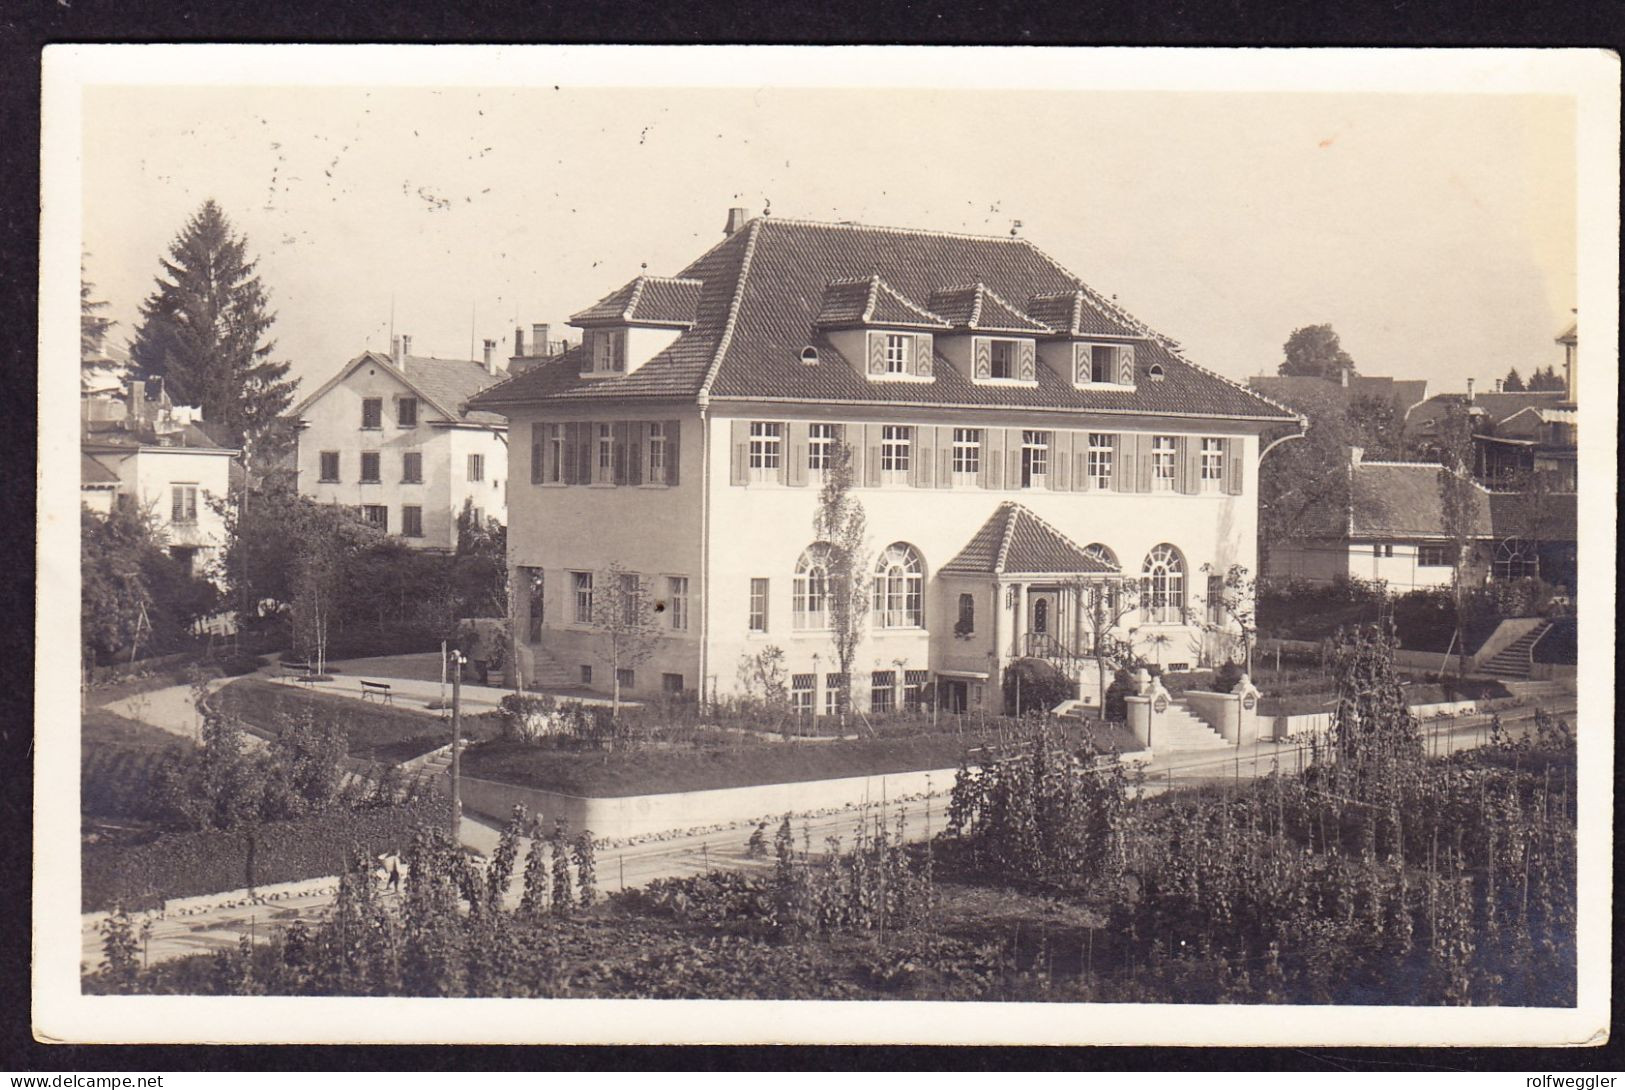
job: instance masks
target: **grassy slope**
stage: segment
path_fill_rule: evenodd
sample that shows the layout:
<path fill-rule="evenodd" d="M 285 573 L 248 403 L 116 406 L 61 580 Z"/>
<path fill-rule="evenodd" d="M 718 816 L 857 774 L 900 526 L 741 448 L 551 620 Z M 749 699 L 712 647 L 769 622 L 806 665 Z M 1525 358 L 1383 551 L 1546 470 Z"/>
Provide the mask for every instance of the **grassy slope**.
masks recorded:
<path fill-rule="evenodd" d="M 223 686 L 216 700 L 223 710 L 239 715 L 253 732 L 267 738 L 276 736 L 282 716 L 312 713 L 321 718 L 336 720 L 349 740 L 349 756 L 366 760 L 396 762 L 410 759 L 450 742 L 450 726 L 435 713 L 365 703 L 354 699 L 317 692 L 310 692 L 258 678 L 245 678 Z M 496 730 L 488 721 L 478 717 L 464 717 L 465 737 L 478 738 L 494 736 Z"/>

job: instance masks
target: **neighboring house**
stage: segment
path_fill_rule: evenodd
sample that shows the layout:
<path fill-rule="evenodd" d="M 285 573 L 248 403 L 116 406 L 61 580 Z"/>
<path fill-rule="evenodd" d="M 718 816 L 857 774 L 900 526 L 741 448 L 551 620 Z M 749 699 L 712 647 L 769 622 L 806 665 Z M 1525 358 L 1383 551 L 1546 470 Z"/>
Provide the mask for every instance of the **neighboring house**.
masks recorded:
<path fill-rule="evenodd" d="M 1426 380 L 1397 379 L 1389 376 L 1363 376 L 1342 370 L 1339 383 L 1312 376 L 1261 375 L 1248 378 L 1249 387 L 1269 398 L 1291 405 L 1303 400 L 1316 401 L 1326 400 L 1340 404 L 1345 408 L 1354 401 L 1366 399 L 1385 402 L 1393 406 L 1397 419 L 1403 421 L 1410 410 L 1426 399 Z"/>
<path fill-rule="evenodd" d="M 131 371 L 129 351 L 106 341 L 107 328 L 103 326 L 94 330 L 93 341 L 82 355 L 81 366 L 81 394 L 91 396 L 121 396 Z"/>
<path fill-rule="evenodd" d="M 195 575 L 204 576 L 226 542 L 224 518 L 213 502 L 229 500 L 234 459 L 240 452 L 212 434 L 193 408 L 172 406 L 161 379 L 129 381 L 123 399 L 101 392 L 82 397 L 81 492 L 83 505 L 105 513 L 117 502 L 150 512 L 165 546 Z"/>
<path fill-rule="evenodd" d="M 1357 447 L 1352 451 L 1350 498 L 1345 530 L 1297 542 L 1272 544 L 1270 551 L 1271 576 L 1321 582 L 1350 577 L 1383 581 L 1393 593 L 1451 585 L 1455 563 L 1454 550 L 1443 520 L 1438 464 L 1365 461 Z M 1474 541 L 1465 572 L 1473 583 L 1538 575 L 1573 589 L 1575 496 L 1568 492 L 1533 498 L 1513 493 L 1496 493 L 1477 485 L 1479 497 L 1472 534 Z"/>
<path fill-rule="evenodd" d="M 292 412 L 298 426 L 296 461 L 299 492 L 320 501 L 355 507 L 373 524 L 417 547 L 445 550 L 455 548 L 457 518 L 467 502 L 479 517 L 506 522 L 508 461 L 506 423 L 500 415 L 468 408 L 469 398 L 506 377 L 495 361 L 495 341 L 485 341 L 485 362 L 412 356 L 409 337 L 396 338 L 390 355 L 367 351 L 350 361 Z"/>
<path fill-rule="evenodd" d="M 732 211 L 725 238 L 675 276 L 640 276 L 571 319 L 585 341 L 476 396 L 474 408 L 504 414 L 527 465 L 510 495 L 509 545 L 526 669 L 608 689 L 599 634 L 588 622 L 612 564 L 634 573 L 656 600 L 663 634 L 651 659 L 619 680 L 629 692 L 738 692 L 740 664 L 770 647 L 783 649 L 792 704 L 801 712 L 835 711 L 840 682 L 831 639 L 826 548 L 812 533 L 820 486 L 836 442 L 850 446 L 867 523 L 874 599 L 853 670 L 859 711 L 907 705 L 931 688 L 947 709 L 998 707 L 1001 672 L 1013 659 L 1036 654 L 1092 679 L 1080 660 L 1079 584 L 1139 579 L 1145 604 L 1119 630 L 1168 665 L 1195 664 L 1214 649 L 1203 635 L 1204 564 L 1256 566 L 1258 434 L 1294 414 L 1199 366 L 1023 239 L 756 218 Z"/>

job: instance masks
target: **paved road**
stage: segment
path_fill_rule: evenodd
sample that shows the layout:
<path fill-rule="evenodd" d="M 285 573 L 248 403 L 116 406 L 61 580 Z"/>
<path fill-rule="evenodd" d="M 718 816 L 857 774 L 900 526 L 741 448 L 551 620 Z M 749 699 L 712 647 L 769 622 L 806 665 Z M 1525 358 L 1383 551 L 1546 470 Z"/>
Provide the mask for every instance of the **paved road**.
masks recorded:
<path fill-rule="evenodd" d="M 247 903 L 242 892 L 171 903 L 169 915 L 154 921 L 145 956 L 152 961 L 233 947 L 245 933 L 257 938 L 295 918 L 318 919 L 330 907 L 336 888 L 332 878 L 261 890 L 276 899 Z M 605 892 L 637 887 L 658 878 L 687 876 L 718 868 L 749 869 L 771 866 L 770 860 L 751 859 L 745 850 L 752 826 L 744 824 L 727 830 L 601 850 L 598 857 L 598 883 Z M 1266 775 L 1276 766 L 1293 775 L 1309 762 L 1308 746 L 1262 742 L 1237 749 L 1190 751 L 1168 755 L 1146 766 L 1144 793 L 1150 797 L 1176 787 Z M 793 821 L 798 849 L 808 842 L 815 851 L 823 849 L 826 837 L 837 836 L 850 846 L 858 821 L 884 820 L 892 833 L 899 811 L 905 816 L 908 840 L 923 840 L 945 828 L 948 797 L 944 795 L 933 798 L 834 813 Z M 1429 752 L 1443 755 L 1483 743 L 1489 716 L 1424 722 L 1423 733 Z M 498 843 L 499 824 L 478 815 L 464 814 L 462 843 L 487 856 Z M 83 929 L 83 964 L 88 968 L 101 964 L 100 914 L 86 914 Z M 1533 709 L 1512 709 L 1502 721 L 1513 734 L 1531 729 Z M 514 874 L 522 874 L 530 843 L 524 840 Z M 1551 712 L 1572 717 L 1574 706 L 1566 701 Z M 509 898 L 515 904 L 521 892 L 517 878 Z M 770 822 L 767 831 L 770 842 L 778 822 Z"/>

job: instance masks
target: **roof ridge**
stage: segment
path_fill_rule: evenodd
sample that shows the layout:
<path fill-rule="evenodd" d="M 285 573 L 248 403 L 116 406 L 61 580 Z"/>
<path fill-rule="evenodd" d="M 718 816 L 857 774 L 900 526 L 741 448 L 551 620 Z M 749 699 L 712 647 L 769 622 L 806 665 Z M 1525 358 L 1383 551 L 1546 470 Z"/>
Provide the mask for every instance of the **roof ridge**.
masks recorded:
<path fill-rule="evenodd" d="M 873 312 L 877 301 L 881 278 L 877 271 L 870 275 L 867 281 L 867 289 L 864 309 L 862 313 L 862 320 L 866 324 L 872 321 Z"/>
<path fill-rule="evenodd" d="M 995 514 L 1004 513 L 1005 519 L 999 547 L 994 559 L 993 570 L 995 574 L 1002 574 L 1009 550 L 1013 542 L 1015 526 L 1024 508 L 1019 502 L 1006 500 L 1001 503 Z"/>
<path fill-rule="evenodd" d="M 977 308 L 971 324 L 975 325 L 980 316 L 982 294 L 989 296 L 996 302 L 1020 317 L 1049 332 L 1055 332 L 1054 328 L 1042 321 L 1033 317 L 1025 311 L 1006 300 L 993 289 L 979 282 Z"/>
<path fill-rule="evenodd" d="M 759 216 L 749 221 L 750 225 L 765 223 L 847 230 L 876 231 L 900 234 L 969 239 L 1010 243 L 1026 243 L 1026 239 L 1018 236 L 988 235 L 966 232 L 947 231 L 938 229 L 902 227 L 861 223 L 854 221 L 824 221 L 790 217 Z"/>
<path fill-rule="evenodd" d="M 647 278 L 644 274 L 639 274 L 632 283 L 632 289 L 625 307 L 622 312 L 621 317 L 623 321 L 630 322 L 632 313 L 634 312 L 643 292 Z"/>
<path fill-rule="evenodd" d="M 709 403 L 710 391 L 728 351 L 737 323 L 756 245 L 760 235 L 759 224 L 763 221 L 759 217 L 748 225 L 749 234 L 744 244 L 744 254 L 742 258 L 733 296 L 730 301 L 728 313 L 714 356 L 703 377 L 697 393 L 697 399 L 702 408 Z"/>
<path fill-rule="evenodd" d="M 883 289 L 892 298 L 914 312 L 945 326 L 952 326 L 947 320 L 925 306 L 916 302 L 885 280 L 877 273 L 875 277 L 878 289 Z"/>

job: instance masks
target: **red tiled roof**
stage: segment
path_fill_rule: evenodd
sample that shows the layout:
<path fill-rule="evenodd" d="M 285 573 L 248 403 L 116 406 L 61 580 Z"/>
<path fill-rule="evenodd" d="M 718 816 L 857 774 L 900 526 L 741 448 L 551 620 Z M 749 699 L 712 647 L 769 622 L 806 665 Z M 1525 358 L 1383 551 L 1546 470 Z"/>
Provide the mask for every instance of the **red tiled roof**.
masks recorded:
<path fill-rule="evenodd" d="M 814 324 L 821 328 L 843 328 L 873 326 L 936 329 L 946 330 L 952 327 L 947 321 L 899 293 L 877 275 L 864 278 L 848 278 L 831 281 L 826 287 Z"/>
<path fill-rule="evenodd" d="M 943 574 L 971 575 L 1002 574 L 1104 574 L 1118 572 L 1118 567 L 1088 555 L 1068 537 L 1019 503 L 1005 500 L 993 513 L 956 557 L 941 569 Z"/>
<path fill-rule="evenodd" d="M 948 284 L 981 283 L 1003 301 L 1088 289 L 1027 240 L 760 218 L 729 236 L 679 274 L 702 282 L 693 325 L 663 351 L 628 375 L 579 379 L 580 348 L 543 362 L 479 395 L 481 408 L 542 400 L 695 399 L 762 398 L 851 403 L 901 403 L 1076 410 L 1286 420 L 1293 416 L 1272 402 L 1182 358 L 1173 343 L 1144 330 L 1150 340 L 1136 348 L 1136 365 L 1142 377 L 1134 391 L 1079 389 L 1040 363 L 1034 387 L 977 385 L 940 359 L 930 382 L 871 383 L 816 328 L 826 289 L 832 281 L 877 275 L 902 299 L 926 299 Z M 817 362 L 802 363 L 801 350 L 809 344 L 820 349 Z M 1161 366 L 1163 379 L 1151 382 L 1146 374 L 1153 365 Z"/>
<path fill-rule="evenodd" d="M 702 286 L 700 281 L 689 278 L 660 277 L 641 275 L 569 319 L 570 324 L 581 326 L 616 324 L 692 325 Z"/>
<path fill-rule="evenodd" d="M 1424 463 L 1363 462 L 1353 467 L 1351 495 L 1351 536 L 1368 538 L 1385 536 L 1442 538 L 1446 535 L 1439 484 L 1440 465 Z M 1475 484 L 1478 494 L 1473 533 L 1475 537 L 1490 537 L 1492 533 L 1490 493 Z"/>

